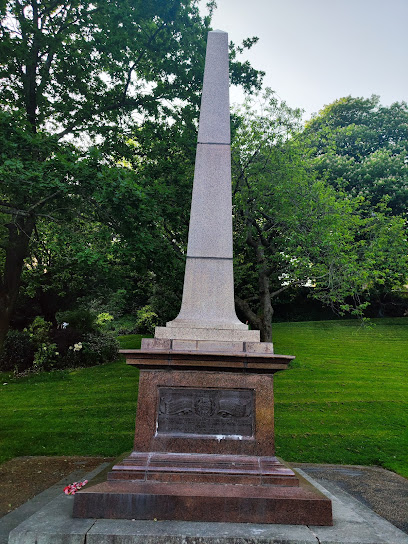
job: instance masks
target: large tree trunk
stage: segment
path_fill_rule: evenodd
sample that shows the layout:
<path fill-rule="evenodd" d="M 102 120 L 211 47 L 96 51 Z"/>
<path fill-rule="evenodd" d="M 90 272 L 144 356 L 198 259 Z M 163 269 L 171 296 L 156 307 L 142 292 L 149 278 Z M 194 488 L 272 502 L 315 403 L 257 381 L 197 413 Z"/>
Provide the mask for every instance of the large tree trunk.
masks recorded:
<path fill-rule="evenodd" d="M 24 260 L 27 256 L 30 239 L 34 228 L 35 221 L 34 216 L 29 216 L 25 220 L 19 219 L 19 223 L 16 222 L 5 225 L 9 232 L 3 276 L 0 280 L 0 352 L 3 346 L 4 341 L 8 331 L 11 317 L 15 306 L 20 286 Z"/>
<path fill-rule="evenodd" d="M 260 330 L 261 334 L 261 342 L 272 342 L 272 321 L 274 310 L 271 302 L 271 298 L 269 277 L 265 265 L 260 268 L 258 281 L 259 285 L 261 324 Z"/>
<path fill-rule="evenodd" d="M 247 301 L 244 300 L 235 295 L 235 306 L 238 311 L 238 315 L 244 316 L 246 322 L 250 324 L 251 328 L 254 330 L 261 330 L 261 319 L 253 311 Z"/>
<path fill-rule="evenodd" d="M 264 245 L 262 241 L 262 236 L 258 232 L 258 237 L 254 238 L 252 234 L 251 227 L 253 223 L 249 221 L 249 227 L 246 240 L 247 244 L 251 246 L 255 251 L 258 268 L 258 282 L 259 304 L 259 310 L 258 314 L 252 311 L 247 301 L 245 301 L 236 296 L 234 301 L 239 312 L 245 316 L 253 329 L 260 330 L 260 338 L 262 342 L 272 342 L 272 319 L 274 311 L 271 301 L 271 297 L 269 275 L 267 264 L 264 251 Z"/>
<path fill-rule="evenodd" d="M 235 296 L 235 303 L 239 313 L 244 315 L 247 321 L 251 325 L 251 329 L 260 330 L 260 337 L 262 342 L 272 342 L 272 319 L 274 311 L 272 306 L 271 299 L 269 275 L 266 267 L 266 263 L 262 261 L 263 253 L 262 248 L 259 248 L 258 261 L 262 263 L 260 266 L 258 275 L 259 297 L 259 313 L 257 314 L 251 309 L 248 302 Z"/>
<path fill-rule="evenodd" d="M 258 316 L 251 308 L 248 302 L 235 295 L 235 305 L 239 315 L 245 316 L 245 320 L 250 324 L 252 330 L 260 330 L 261 342 L 272 342 L 272 324 L 273 308 L 270 299 L 265 295 L 264 299 L 260 304 L 262 315 Z"/>

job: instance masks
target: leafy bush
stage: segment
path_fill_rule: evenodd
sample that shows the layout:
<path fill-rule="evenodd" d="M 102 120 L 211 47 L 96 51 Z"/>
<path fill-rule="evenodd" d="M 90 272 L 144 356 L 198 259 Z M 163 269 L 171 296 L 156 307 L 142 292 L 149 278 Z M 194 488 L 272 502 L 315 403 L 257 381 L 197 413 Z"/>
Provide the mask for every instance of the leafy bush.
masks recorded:
<path fill-rule="evenodd" d="M 38 347 L 45 343 L 47 343 L 49 339 L 50 333 L 52 327 L 52 323 L 47 321 L 41 316 L 36 316 L 33 321 L 29 326 L 27 330 L 34 344 Z"/>
<path fill-rule="evenodd" d="M 119 344 L 115 337 L 109 334 L 104 333 L 94 334 L 91 333 L 84 336 L 84 340 L 82 344 L 83 365 L 80 366 L 91 366 L 105 363 L 113 361 L 117 357 L 119 346 Z"/>
<path fill-rule="evenodd" d="M 68 338 L 73 338 L 68 329 L 59 332 L 59 345 L 64 347 L 59 349 L 59 356 L 54 368 L 64 368 L 87 367 L 93 366 L 113 361 L 117 356 L 119 347 L 119 343 L 112 334 L 100 331 L 92 333 L 88 333 L 79 337 L 68 346 L 63 338 L 65 332 Z"/>
<path fill-rule="evenodd" d="M 30 371 L 46 371 L 57 369 L 92 366 L 112 361 L 116 358 L 118 352 L 119 344 L 112 334 L 104 330 L 104 324 L 109 323 L 113 318 L 106 312 L 97 317 L 86 310 L 77 310 L 59 314 L 58 319 L 62 323 L 70 323 L 64 328 L 53 329 L 51 324 L 38 315 L 28 328 L 22 331 L 10 330 L 6 338 L 4 349 L 0 358 L 0 371 L 12 371 L 19 373 Z"/>
<path fill-rule="evenodd" d="M 59 353 L 57 350 L 57 345 L 54 343 L 42 343 L 37 350 L 34 355 L 33 364 L 33 370 L 39 371 L 46 370 L 44 371 L 51 370 L 58 366 L 58 359 Z"/>
<path fill-rule="evenodd" d="M 112 323 L 112 330 L 114 330 L 117 335 L 121 335 L 132 334 L 137 330 L 137 318 L 132 315 L 126 315 L 116 319 Z"/>
<path fill-rule="evenodd" d="M 29 326 L 22 331 L 16 330 L 10 330 L 7 335 L 4 347 L 0 361 L 0 369 L 8 371 L 12 370 L 16 373 L 21 373 L 30 370 L 50 370 L 56 366 L 58 354 L 56 343 L 50 343 L 50 336 L 52 324 L 46 321 L 43 317 L 37 316 Z"/>
<path fill-rule="evenodd" d="M 4 347 L 0 357 L 0 371 L 8 371 L 23 372 L 32 367 L 36 346 L 31 337 L 28 331 L 9 330 L 5 340 Z"/>
<path fill-rule="evenodd" d="M 103 312 L 99 314 L 98 314 L 95 321 L 96 326 L 102 329 L 109 329 L 110 325 L 113 320 L 114 319 L 112 315 L 107 312 Z"/>
<path fill-rule="evenodd" d="M 79 331 L 81 333 L 90 333 L 96 330 L 96 314 L 86 309 L 80 309 L 71 310 L 63 312 L 57 312 L 56 317 L 57 321 L 60 326 L 66 323 L 69 328 Z"/>
<path fill-rule="evenodd" d="M 137 320 L 136 324 L 139 332 L 145 332 L 154 333 L 154 329 L 158 323 L 158 315 L 155 313 L 150 305 L 146 305 L 137 311 Z"/>
<path fill-rule="evenodd" d="M 118 342 L 112 334 L 106 330 L 114 317 L 107 312 L 103 312 L 97 315 L 86 309 L 80 309 L 71 311 L 58 314 L 58 322 L 68 324 L 65 328 L 61 329 L 54 335 L 61 354 L 59 365 L 64 368 L 69 367 L 86 367 L 101 364 L 112 361 L 116 358 L 118 352 L 119 346 Z"/>

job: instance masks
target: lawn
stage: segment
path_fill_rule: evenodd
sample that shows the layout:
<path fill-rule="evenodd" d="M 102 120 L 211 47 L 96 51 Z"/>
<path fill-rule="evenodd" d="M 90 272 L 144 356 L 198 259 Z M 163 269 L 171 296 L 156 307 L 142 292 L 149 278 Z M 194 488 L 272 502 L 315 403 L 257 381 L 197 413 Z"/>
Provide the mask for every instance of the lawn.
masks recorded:
<path fill-rule="evenodd" d="M 407 377 L 408 349 L 408 318 L 374 320 L 372 328 L 362 328 L 357 321 L 338 321 L 274 324 L 275 353 L 297 355 L 289 370 L 276 374 L 275 387 L 276 447 L 278 455 L 289 461 L 375 465 L 383 466 L 408 477 L 408 382 Z M 95 455 L 114 456 L 131 449 L 137 396 L 137 371 L 120 360 L 111 364 L 91 368 L 40 374 L 18 379 L 3 375 L 0 387 L 1 418 L 0 429 L 0 461 L 19 455 Z M 121 337 L 123 347 L 139 347 L 140 336 Z"/>
<path fill-rule="evenodd" d="M 296 354 L 296 359 L 289 370 L 277 374 L 275 382 L 275 405 L 277 454 L 290 461 L 325 462 L 347 464 L 379 465 L 404 475 L 408 478 L 408 318 L 403 318 L 373 320 L 373 328 L 362 328 L 354 321 L 287 323 L 275 324 L 275 353 Z"/>
<path fill-rule="evenodd" d="M 138 386 L 138 371 L 133 367 L 127 366 L 122 358 L 116 362 L 89 368 L 43 373 L 17 379 L 1 374 L 0 390 L 0 462 L 16 456 L 31 455 L 94 455 L 115 456 L 132 449 Z M 133 335 L 132 344 L 140 348 L 140 335 Z"/>

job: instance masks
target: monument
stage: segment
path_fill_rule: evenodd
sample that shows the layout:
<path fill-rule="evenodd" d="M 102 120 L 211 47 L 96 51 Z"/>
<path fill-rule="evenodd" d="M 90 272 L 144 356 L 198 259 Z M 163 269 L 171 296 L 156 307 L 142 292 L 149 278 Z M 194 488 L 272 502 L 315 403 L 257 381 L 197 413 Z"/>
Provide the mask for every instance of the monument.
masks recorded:
<path fill-rule="evenodd" d="M 141 350 L 123 350 L 127 363 L 140 369 L 139 393 L 133 453 L 114 464 L 106 481 L 86 487 L 75 495 L 74 516 L 86 518 L 108 518 L 332 525 L 331 501 L 274 456 L 273 373 L 285 369 L 293 357 L 274 354 L 272 343 L 260 342 L 260 334 L 239 321 L 234 308 L 229 95 L 228 36 L 224 31 L 209 32 L 204 76 L 182 305 L 179 315 L 164 327 L 156 327 L 154 339 L 143 339 Z"/>

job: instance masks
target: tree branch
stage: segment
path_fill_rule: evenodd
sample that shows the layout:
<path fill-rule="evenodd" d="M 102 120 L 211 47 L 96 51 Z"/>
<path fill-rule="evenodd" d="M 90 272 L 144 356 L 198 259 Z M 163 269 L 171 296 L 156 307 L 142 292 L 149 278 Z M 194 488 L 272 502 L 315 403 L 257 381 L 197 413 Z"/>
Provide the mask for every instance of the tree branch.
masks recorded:
<path fill-rule="evenodd" d="M 58 194 L 62 192 L 63 191 L 59 190 L 41 199 L 36 203 L 31 206 L 28 210 L 28 214 L 29 213 L 43 204 L 47 201 L 53 198 Z"/>
<path fill-rule="evenodd" d="M 0 203 L 0 209 L 3 213 L 10 214 L 27 217 L 29 214 L 26 210 L 21 210 L 13 206 L 8 204 L 4 204 Z"/>
<path fill-rule="evenodd" d="M 149 38 L 146 45 L 137 58 L 132 64 L 129 69 L 126 82 L 123 90 L 122 97 L 123 102 L 126 98 L 127 92 L 131 81 L 131 77 L 134 70 L 135 66 L 137 66 L 145 54 L 147 49 L 151 44 L 156 37 L 159 32 L 167 25 L 164 21 Z"/>
<path fill-rule="evenodd" d="M 242 299 L 236 295 L 234 297 L 235 304 L 238 309 L 256 329 L 261 329 L 261 318 L 256 315 L 250 307 L 247 301 Z"/>
<path fill-rule="evenodd" d="M 270 297 L 273 298 L 283 292 L 290 288 L 301 284 L 301 282 L 300 281 L 296 281 L 296 282 L 288 284 L 283 286 L 277 290 L 271 293 L 270 292 Z"/>
<path fill-rule="evenodd" d="M 87 116 L 88 121 L 101 113 L 117 110 L 126 106 L 131 106 L 135 108 L 140 104 L 140 99 L 131 98 L 127 98 L 127 94 L 131 81 L 131 77 L 134 70 L 145 54 L 149 45 L 153 42 L 159 32 L 167 25 L 164 21 L 150 37 L 145 47 L 134 62 L 129 68 L 125 84 L 121 95 L 121 99 L 109 106 L 105 106 L 95 110 L 91 114 Z M 59 140 L 60 139 L 71 133 L 77 124 L 77 122 L 71 124 L 65 129 L 56 135 Z M 86 120 L 85 118 L 79 120 L 79 124 L 77 128 L 79 129 Z M 156 96 L 155 98 L 156 102 L 160 97 Z"/>

